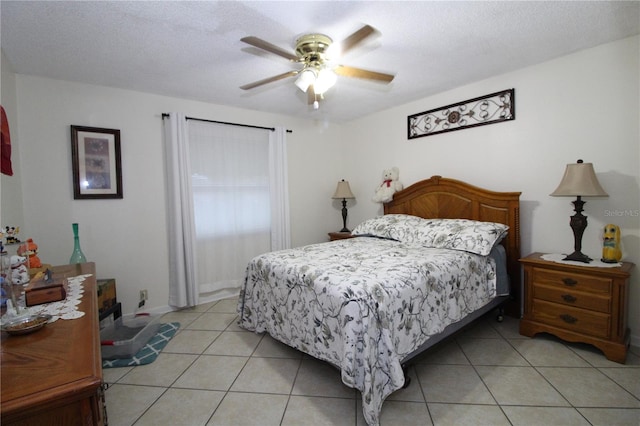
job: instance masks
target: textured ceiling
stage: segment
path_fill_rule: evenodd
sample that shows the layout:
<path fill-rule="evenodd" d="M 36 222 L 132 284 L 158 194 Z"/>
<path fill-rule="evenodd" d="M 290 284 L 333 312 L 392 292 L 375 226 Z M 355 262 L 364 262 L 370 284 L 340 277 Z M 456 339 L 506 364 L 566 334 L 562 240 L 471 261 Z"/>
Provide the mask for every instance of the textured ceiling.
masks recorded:
<path fill-rule="evenodd" d="M 243 108 L 335 122 L 343 122 L 492 76 L 548 60 L 587 48 L 640 33 L 640 1 L 494 2 L 299 1 L 295 2 L 240 1 L 138 1 L 46 2 L 2 0 L 0 4 L 1 22 L 1 46 L 13 71 L 18 73 L 134 90 Z M 388 85 L 340 76 L 316 112 L 306 104 L 306 95 L 297 89 L 291 77 L 247 92 L 238 86 L 298 68 L 296 64 L 241 42 L 242 37 L 253 35 L 292 52 L 296 38 L 305 33 L 320 32 L 340 41 L 366 23 L 377 29 L 378 33 L 340 59 L 341 64 L 394 74 L 396 78 Z"/>

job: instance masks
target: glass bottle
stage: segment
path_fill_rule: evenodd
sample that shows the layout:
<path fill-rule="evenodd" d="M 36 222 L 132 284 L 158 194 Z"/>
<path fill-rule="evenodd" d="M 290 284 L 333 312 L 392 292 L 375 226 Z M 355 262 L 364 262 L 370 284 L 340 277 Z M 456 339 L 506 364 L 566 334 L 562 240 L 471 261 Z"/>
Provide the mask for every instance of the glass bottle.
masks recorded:
<path fill-rule="evenodd" d="M 74 247 L 69 263 L 71 264 L 84 263 L 86 262 L 86 258 L 81 249 L 80 246 L 78 230 L 78 223 L 73 223 L 72 226 L 74 237 Z"/>

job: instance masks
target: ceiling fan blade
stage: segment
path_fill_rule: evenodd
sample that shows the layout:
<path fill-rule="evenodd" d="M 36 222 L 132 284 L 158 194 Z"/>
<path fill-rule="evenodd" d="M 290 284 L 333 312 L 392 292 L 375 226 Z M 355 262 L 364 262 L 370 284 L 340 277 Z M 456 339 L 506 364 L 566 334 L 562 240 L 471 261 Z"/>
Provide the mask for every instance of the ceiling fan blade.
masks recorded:
<path fill-rule="evenodd" d="M 291 61 L 296 62 L 299 60 L 298 56 L 268 42 L 256 37 L 252 36 L 248 36 L 241 39 L 244 42 L 253 46 L 267 51 L 283 57 Z"/>
<path fill-rule="evenodd" d="M 313 85 L 310 85 L 307 90 L 308 99 L 308 103 L 309 105 L 313 105 L 316 100 L 316 97 L 314 87 Z"/>
<path fill-rule="evenodd" d="M 375 32 L 374 28 L 368 25 L 365 25 L 342 41 L 341 46 L 341 53 L 343 54 L 350 50 L 362 42 L 366 38 Z"/>
<path fill-rule="evenodd" d="M 380 81 L 388 83 L 394 79 L 394 75 L 376 72 L 353 67 L 345 66 L 340 65 L 334 68 L 334 72 L 339 75 L 347 77 L 360 78 L 364 79 L 368 79 Z"/>
<path fill-rule="evenodd" d="M 285 73 L 274 76 L 258 81 L 248 84 L 239 87 L 244 90 L 248 90 L 259 86 L 280 80 L 289 77 L 297 75 L 298 71 L 293 70 Z"/>

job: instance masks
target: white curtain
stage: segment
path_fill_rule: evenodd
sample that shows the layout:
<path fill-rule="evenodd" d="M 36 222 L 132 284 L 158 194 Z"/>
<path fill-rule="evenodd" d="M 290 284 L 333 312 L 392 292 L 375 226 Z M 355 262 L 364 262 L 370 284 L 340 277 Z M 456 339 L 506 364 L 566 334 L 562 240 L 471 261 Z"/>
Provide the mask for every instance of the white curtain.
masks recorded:
<path fill-rule="evenodd" d="M 269 142 L 269 157 L 271 212 L 271 250 L 277 250 L 290 248 L 290 224 L 289 209 L 288 186 L 287 161 L 286 130 L 281 127 L 277 127 L 274 131 L 270 133 Z"/>
<path fill-rule="evenodd" d="M 164 128 L 165 156 L 167 183 L 167 200 L 169 259 L 169 305 L 181 308 L 186 307 L 198 305 L 197 273 L 193 260 L 196 252 L 195 241 L 195 229 L 191 183 L 188 128 L 184 114 L 171 113 L 168 119 L 164 120 Z"/>
<path fill-rule="evenodd" d="M 196 227 L 197 267 L 200 293 L 209 295 L 219 291 L 231 292 L 240 287 L 249 260 L 258 254 L 270 251 L 271 219 L 269 189 L 269 131 L 267 130 L 189 120 L 189 127 Z"/>
<path fill-rule="evenodd" d="M 227 125 L 187 119 L 188 151 L 188 161 L 181 164 L 189 167 L 190 187 L 182 193 L 182 197 L 191 197 L 191 223 L 194 230 L 190 244 L 194 246 L 194 256 L 190 257 L 195 279 L 192 287 L 189 280 L 174 281 L 178 286 L 186 285 L 202 299 L 213 300 L 237 293 L 242 283 L 248 262 L 258 254 L 290 246 L 288 190 L 286 155 L 286 134 L 284 129 L 269 130 Z"/>

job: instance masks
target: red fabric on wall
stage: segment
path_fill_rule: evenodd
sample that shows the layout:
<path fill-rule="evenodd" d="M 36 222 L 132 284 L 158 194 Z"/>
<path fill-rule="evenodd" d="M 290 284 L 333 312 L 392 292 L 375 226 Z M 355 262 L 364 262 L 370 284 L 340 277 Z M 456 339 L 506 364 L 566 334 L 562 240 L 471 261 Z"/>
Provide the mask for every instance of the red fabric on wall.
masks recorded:
<path fill-rule="evenodd" d="M 0 105 L 0 125 L 1 129 L 0 138 L 0 169 L 1 173 L 11 176 L 13 173 L 11 159 L 11 143 L 10 136 L 9 125 L 6 114 L 4 108 Z"/>

